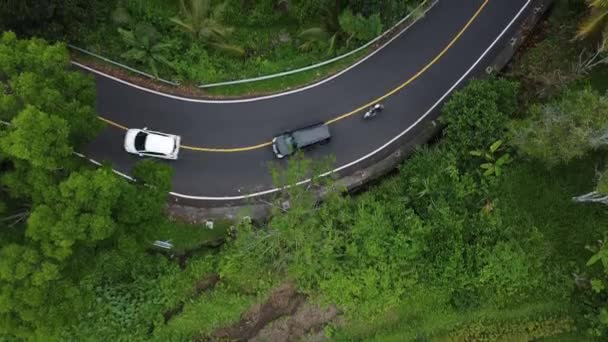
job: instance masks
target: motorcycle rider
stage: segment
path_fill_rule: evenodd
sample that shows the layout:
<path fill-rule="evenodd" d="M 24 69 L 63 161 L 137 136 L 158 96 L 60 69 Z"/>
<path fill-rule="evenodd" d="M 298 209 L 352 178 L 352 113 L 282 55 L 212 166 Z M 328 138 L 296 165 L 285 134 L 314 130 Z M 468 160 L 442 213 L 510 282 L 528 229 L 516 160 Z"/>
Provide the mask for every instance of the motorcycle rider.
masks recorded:
<path fill-rule="evenodd" d="M 376 112 L 376 113 L 381 111 L 385 108 L 384 107 L 381 103 L 377 103 L 372 107 L 372 111 Z"/>
<path fill-rule="evenodd" d="M 364 118 L 370 118 L 374 116 L 378 113 L 382 111 L 384 108 L 384 106 L 380 103 L 376 103 L 364 114 Z"/>

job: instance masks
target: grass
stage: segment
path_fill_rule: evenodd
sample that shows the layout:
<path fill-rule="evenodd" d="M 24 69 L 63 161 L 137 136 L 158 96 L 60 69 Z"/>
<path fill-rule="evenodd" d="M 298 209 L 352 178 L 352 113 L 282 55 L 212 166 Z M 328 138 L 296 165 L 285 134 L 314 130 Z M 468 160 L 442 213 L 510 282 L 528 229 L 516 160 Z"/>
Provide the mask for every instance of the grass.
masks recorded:
<path fill-rule="evenodd" d="M 544 337 L 549 337 L 571 332 L 575 330 L 574 323 L 568 312 L 568 308 L 558 304 L 542 302 L 543 303 L 530 303 L 520 308 L 509 310 L 484 309 L 461 315 L 461 321 L 450 331 L 438 334 L 431 340 L 440 341 L 477 340 L 481 339 L 494 340 L 529 341 Z"/>
<path fill-rule="evenodd" d="M 352 55 L 344 59 L 319 68 L 287 76 L 255 82 L 215 87 L 204 89 L 205 92 L 215 96 L 243 96 L 279 92 L 301 87 L 326 78 L 340 71 L 353 64 L 368 53 L 370 53 L 367 49 Z"/>
<path fill-rule="evenodd" d="M 397 335 L 406 335 L 415 336 L 418 332 L 434 330 L 452 324 L 458 316 L 446 309 L 446 304 L 449 300 L 448 295 L 439 289 L 434 289 L 431 287 L 425 288 L 419 287 L 418 289 L 410 292 L 408 298 L 400 305 L 390 310 L 383 315 L 369 320 L 352 322 L 338 330 L 334 334 L 335 339 L 340 341 L 353 340 L 392 340 Z"/>
<path fill-rule="evenodd" d="M 584 250 L 585 244 L 597 237 L 604 227 L 597 222 L 608 222 L 608 213 L 602 205 L 574 203 L 570 198 L 593 190 L 596 179 L 594 165 L 599 165 L 602 161 L 600 155 L 586 159 L 575 161 L 568 165 L 548 170 L 542 163 L 528 162 L 516 165 L 509 170 L 499 188 L 499 196 L 495 205 L 501 210 L 508 211 L 504 216 L 512 225 L 522 227 L 522 229 L 537 227 L 552 245 L 555 262 L 563 264 L 575 259 L 583 264 L 588 257 Z"/>
<path fill-rule="evenodd" d="M 156 232 L 154 239 L 162 241 L 170 241 L 173 245 L 172 251 L 179 253 L 183 253 L 189 251 L 198 249 L 216 241 L 224 238 L 233 222 L 226 221 L 215 221 L 213 229 L 211 229 L 202 224 L 198 225 L 193 225 L 177 222 L 168 222 L 160 226 Z"/>
<path fill-rule="evenodd" d="M 568 314 L 569 307 L 559 302 L 541 302 L 529 303 L 524 306 L 508 309 L 481 308 L 468 311 L 459 311 L 452 309 L 447 305 L 445 295 L 441 290 L 434 290 L 430 288 L 420 288 L 418 292 L 412 293 L 409 299 L 398 307 L 388 312 L 384 316 L 369 320 L 354 322 L 340 329 L 333 331 L 332 336 L 334 340 L 343 341 L 363 340 L 368 341 L 456 341 L 467 340 L 463 336 L 504 334 L 501 338 L 488 340 L 529 340 L 514 338 L 521 335 L 547 325 L 550 331 L 537 331 L 537 337 L 570 332 L 574 329 L 571 319 Z"/>
<path fill-rule="evenodd" d="M 209 96 L 216 97 L 238 97 L 274 93 L 296 89 L 316 82 L 331 76 L 345 69 L 369 53 L 369 48 L 352 55 L 342 60 L 329 64 L 325 66 L 287 76 L 254 82 L 206 88 L 202 89 L 195 85 L 183 85 L 189 89 L 188 93 L 195 94 L 201 97 Z M 77 56 L 78 60 L 90 65 L 100 64 L 100 60 L 77 51 L 71 51 L 73 56 Z M 135 77 L 143 77 L 126 70 L 120 69 L 121 73 L 125 73 Z M 172 79 L 166 79 L 170 81 L 176 81 Z"/>
<path fill-rule="evenodd" d="M 199 297 L 186 303 L 181 314 L 177 316 L 166 325 L 155 330 L 154 337 L 154 341 L 184 341 L 211 334 L 215 330 L 224 327 L 234 323 L 240 319 L 240 315 L 255 303 L 257 298 L 253 296 L 236 293 L 225 287 L 220 283 L 211 291 L 205 293 Z"/>

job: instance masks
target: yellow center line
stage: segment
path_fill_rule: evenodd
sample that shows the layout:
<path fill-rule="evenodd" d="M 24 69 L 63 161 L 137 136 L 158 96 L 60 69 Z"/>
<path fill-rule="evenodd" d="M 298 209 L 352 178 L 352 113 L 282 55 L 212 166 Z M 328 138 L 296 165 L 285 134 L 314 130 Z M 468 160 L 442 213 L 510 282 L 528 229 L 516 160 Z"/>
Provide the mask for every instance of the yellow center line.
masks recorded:
<path fill-rule="evenodd" d="M 448 44 L 444 49 L 427 64 L 415 74 L 406 81 L 387 93 L 349 112 L 336 117 L 325 122 L 328 125 L 330 125 L 347 118 L 364 110 L 376 103 L 380 102 L 395 94 L 410 84 L 417 79 L 442 58 L 447 52 L 460 38 L 477 18 L 490 1 L 491 0 L 485 0 L 474 14 Z M 271 145 L 271 140 L 260 144 L 251 146 L 234 148 L 211 148 L 182 145 L 182 149 L 204 152 L 221 152 L 225 153 L 236 152 L 243 152 L 267 147 Z M 99 119 L 111 125 L 124 130 L 129 129 L 124 126 L 103 117 L 99 116 Z"/>
<path fill-rule="evenodd" d="M 224 149 L 212 148 L 196 147 L 194 146 L 182 145 L 181 148 L 195 151 L 208 152 L 239 152 L 252 150 L 266 147 L 271 145 L 271 142 L 267 142 L 265 143 L 253 146 L 245 147 L 230 149 L 222 148 Z M 99 119 L 110 125 L 123 130 L 128 130 L 128 127 L 124 126 L 106 118 L 98 116 Z"/>
<path fill-rule="evenodd" d="M 234 148 L 213 148 L 197 147 L 185 145 L 182 145 L 183 150 L 184 149 L 203 152 L 222 152 L 226 153 L 235 152 L 242 152 L 249 151 L 266 147 L 271 146 L 273 142 L 269 141 L 264 143 L 256 145 L 244 147 Z"/>
<path fill-rule="evenodd" d="M 101 116 L 98 116 L 98 120 L 99 119 L 110 125 L 124 130 L 128 130 L 128 128 L 113 121 L 108 119 Z"/>
<path fill-rule="evenodd" d="M 419 71 L 406 81 L 386 94 L 347 113 L 327 121 L 326 124 L 329 125 L 344 119 L 366 109 L 374 104 L 382 101 L 398 92 L 420 77 L 426 71 L 440 60 L 454 44 L 455 44 L 488 4 L 489 0 L 485 0 L 481 6 L 458 33 L 441 52 Z"/>

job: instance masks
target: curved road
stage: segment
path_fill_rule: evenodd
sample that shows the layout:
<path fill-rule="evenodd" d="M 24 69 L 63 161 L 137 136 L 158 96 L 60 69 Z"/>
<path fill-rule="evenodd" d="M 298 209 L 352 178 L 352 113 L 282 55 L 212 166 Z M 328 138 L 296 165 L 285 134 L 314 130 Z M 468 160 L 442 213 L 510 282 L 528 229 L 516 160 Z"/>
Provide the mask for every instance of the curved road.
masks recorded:
<path fill-rule="evenodd" d="M 483 71 L 509 39 L 532 8 L 530 0 L 442 0 L 424 18 L 365 61 L 339 76 L 304 90 L 260 98 L 226 101 L 207 101 L 175 97 L 144 89 L 96 72 L 99 115 L 112 124 L 85 150 L 87 156 L 99 161 L 110 161 L 116 170 L 127 174 L 138 158 L 123 151 L 124 127 L 140 128 L 146 126 L 152 129 L 181 135 L 185 147 L 180 153 L 180 159 L 169 163 L 174 167 L 174 196 L 212 201 L 231 200 L 273 189 L 267 165 L 275 159 L 268 143 L 275 134 L 319 121 L 329 122 L 333 140 L 326 146 L 307 151 L 307 155 L 314 158 L 330 154 L 336 156 L 336 168 L 347 174 L 387 155 L 401 142 L 405 141 L 421 127 L 423 122 L 436 116 L 439 105 L 451 92 L 469 78 Z M 360 109 L 379 99 L 385 104 L 386 110 L 373 120 L 362 122 Z"/>

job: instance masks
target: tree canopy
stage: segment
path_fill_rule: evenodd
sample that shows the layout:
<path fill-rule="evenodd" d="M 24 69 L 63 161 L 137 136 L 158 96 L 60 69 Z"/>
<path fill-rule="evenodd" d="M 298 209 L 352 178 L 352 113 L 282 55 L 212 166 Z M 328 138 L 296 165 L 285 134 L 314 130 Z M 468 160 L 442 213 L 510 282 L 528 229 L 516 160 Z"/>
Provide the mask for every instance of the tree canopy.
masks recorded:
<path fill-rule="evenodd" d="M 59 336 L 93 295 L 92 288 L 78 285 L 88 277 L 97 277 L 95 269 L 90 269 L 98 255 L 118 253 L 128 260 L 130 254 L 141 252 L 141 245 L 147 244 L 158 226 L 166 223 L 163 208 L 171 183 L 171 171 L 167 166 L 147 161 L 135 167 L 134 173 L 141 181 L 130 182 L 118 176 L 107 165 L 96 169 L 72 153 L 94 137 L 102 127 L 95 113 L 95 91 L 93 81 L 89 76 L 70 70 L 69 57 L 64 44 L 49 44 L 41 39 L 19 40 L 13 33 L 7 32 L 0 37 L 0 118 L 9 122 L 0 126 L 0 192 L 2 199 L 0 206 L 0 227 L 11 227 L 0 232 L 0 339 L 46 339 Z M 127 272 L 120 265 L 119 259 L 115 259 L 116 273 Z"/>
<path fill-rule="evenodd" d="M 539 159 L 552 166 L 561 163 L 565 163 L 585 155 L 592 150 L 608 143 L 608 97 L 601 95 L 589 88 L 581 90 L 568 90 L 560 97 L 546 104 L 532 106 L 528 118 L 517 123 L 512 127 L 513 142 L 523 153 Z"/>

